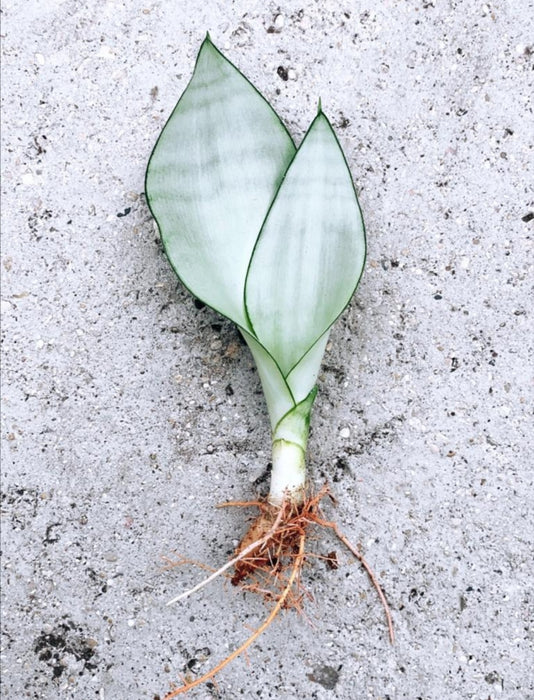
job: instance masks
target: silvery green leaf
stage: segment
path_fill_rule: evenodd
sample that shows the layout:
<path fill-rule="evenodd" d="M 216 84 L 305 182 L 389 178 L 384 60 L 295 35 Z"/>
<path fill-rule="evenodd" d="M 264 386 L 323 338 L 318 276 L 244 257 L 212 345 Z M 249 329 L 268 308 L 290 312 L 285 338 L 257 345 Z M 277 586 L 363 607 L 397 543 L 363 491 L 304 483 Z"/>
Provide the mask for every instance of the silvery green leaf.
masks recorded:
<path fill-rule="evenodd" d="M 207 37 L 200 50 L 192 78 L 161 134 L 150 159 L 146 179 L 147 200 L 159 227 L 166 252 L 175 271 L 184 284 L 194 295 L 244 328 L 248 328 L 243 299 L 246 273 L 256 240 L 266 214 L 286 170 L 295 153 L 295 147 L 287 131 L 272 108 L 243 75 L 219 52 Z"/>
<path fill-rule="evenodd" d="M 237 323 L 254 356 L 265 393 L 273 430 L 278 426 L 299 436 L 304 450 L 315 385 L 330 326 L 348 303 L 360 276 L 365 254 L 363 225 L 350 174 L 335 135 L 322 111 L 315 119 L 298 152 L 275 112 L 241 73 L 206 38 L 201 48 L 192 78 L 165 127 L 153 151 L 147 171 L 146 188 L 148 203 L 157 221 L 167 255 L 180 279 L 197 297 Z"/>
<path fill-rule="evenodd" d="M 287 384 L 293 395 L 296 402 L 300 402 L 304 400 L 316 383 L 329 335 L 329 331 L 326 331 L 315 343 L 293 368 L 286 378 Z"/>
<path fill-rule="evenodd" d="M 273 440 L 279 440 L 281 439 L 287 442 L 291 442 L 300 446 L 306 444 L 310 423 L 311 409 L 317 393 L 317 387 L 314 386 L 306 397 L 283 416 L 276 425 L 273 431 Z"/>
<path fill-rule="evenodd" d="M 365 236 L 362 218 L 348 166 L 331 126 L 324 114 L 320 111 L 307 133 L 288 170 L 266 218 L 252 256 L 245 287 L 245 301 L 250 324 L 257 338 L 275 360 L 284 375 L 288 376 L 303 357 L 333 323 L 347 305 L 359 281 L 365 261 Z"/>
<path fill-rule="evenodd" d="M 261 381 L 263 390 L 269 413 L 271 424 L 273 429 L 283 416 L 295 406 L 296 402 L 287 382 L 280 370 L 272 358 L 256 339 L 248 333 L 242 330 L 242 334 L 245 339 L 254 358 Z"/>

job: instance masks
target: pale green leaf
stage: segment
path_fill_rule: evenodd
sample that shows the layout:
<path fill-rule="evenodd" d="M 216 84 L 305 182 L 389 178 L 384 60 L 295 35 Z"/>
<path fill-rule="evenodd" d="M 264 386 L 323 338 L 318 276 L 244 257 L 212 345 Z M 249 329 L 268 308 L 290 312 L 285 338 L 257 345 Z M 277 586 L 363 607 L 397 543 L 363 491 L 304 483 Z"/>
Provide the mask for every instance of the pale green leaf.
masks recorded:
<path fill-rule="evenodd" d="M 359 281 L 365 260 L 365 237 L 363 223 L 350 173 L 340 146 L 326 117 L 320 112 L 312 124 L 289 168 L 265 221 L 253 254 L 247 276 L 245 295 L 248 317 L 257 338 L 273 357 L 286 377 L 305 354 L 328 329 L 347 305 Z"/>
<path fill-rule="evenodd" d="M 295 151 L 292 140 L 273 109 L 240 72 L 206 38 L 200 50 L 193 76 L 166 125 L 153 151 L 147 171 L 146 184 L 147 200 L 159 227 L 166 252 L 178 276 L 194 295 L 243 327 L 248 328 L 243 301 L 246 272 L 257 237 L 268 209 Z"/>
<path fill-rule="evenodd" d="M 255 338 L 245 331 L 241 330 L 242 334 L 245 339 L 254 358 L 260 378 L 267 405 L 272 428 L 274 429 L 275 426 L 286 413 L 295 407 L 295 400 L 289 387 L 280 370 L 272 358 L 258 342 Z"/>
<path fill-rule="evenodd" d="M 306 397 L 283 416 L 273 430 L 273 440 L 283 439 L 287 442 L 291 442 L 298 445 L 305 450 L 308 436 L 311 412 L 311 409 L 317 393 L 317 389 L 315 386 Z"/>
<path fill-rule="evenodd" d="M 286 378 L 287 383 L 293 395 L 296 402 L 301 402 L 309 393 L 316 383 L 322 360 L 330 332 L 326 331 L 315 343 L 293 368 Z"/>

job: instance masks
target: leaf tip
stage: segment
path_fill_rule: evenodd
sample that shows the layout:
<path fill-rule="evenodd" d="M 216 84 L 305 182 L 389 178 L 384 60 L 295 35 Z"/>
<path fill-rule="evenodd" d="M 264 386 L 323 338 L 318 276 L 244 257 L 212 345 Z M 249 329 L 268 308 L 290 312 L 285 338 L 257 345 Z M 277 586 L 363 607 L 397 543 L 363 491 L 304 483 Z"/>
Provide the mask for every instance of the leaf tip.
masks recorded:
<path fill-rule="evenodd" d="M 209 61 L 214 57 L 218 60 L 222 55 L 214 44 L 209 31 L 206 31 L 206 34 L 200 48 L 197 61 L 198 61 L 202 58 L 204 62 Z M 205 63 L 201 64 L 205 67 Z"/>
<path fill-rule="evenodd" d="M 201 45 L 201 49 L 207 47 L 213 47 L 214 45 L 209 31 L 206 31 L 206 33 Z"/>
<path fill-rule="evenodd" d="M 322 102 L 321 97 L 318 98 L 317 115 L 319 115 L 323 113 L 322 106 Z"/>

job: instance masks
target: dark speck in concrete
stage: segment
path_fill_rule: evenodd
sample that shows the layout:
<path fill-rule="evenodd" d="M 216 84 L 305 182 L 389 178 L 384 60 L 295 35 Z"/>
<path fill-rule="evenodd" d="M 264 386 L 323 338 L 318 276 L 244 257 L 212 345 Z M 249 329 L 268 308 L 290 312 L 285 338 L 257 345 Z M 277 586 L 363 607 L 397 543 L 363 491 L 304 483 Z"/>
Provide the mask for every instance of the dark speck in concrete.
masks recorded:
<path fill-rule="evenodd" d="M 280 65 L 277 69 L 277 73 L 280 78 L 284 81 L 288 81 L 288 73 L 287 69 Z"/>
<path fill-rule="evenodd" d="M 315 667 L 312 673 L 308 674 L 308 679 L 321 685 L 326 689 L 330 690 L 334 689 L 339 679 L 339 673 L 342 667 L 340 665 L 336 670 L 334 667 L 326 665 L 322 665 Z"/>
<path fill-rule="evenodd" d="M 95 660 L 95 650 L 97 645 L 96 641 L 83 634 L 83 630 L 77 628 L 73 621 L 68 618 L 63 618 L 63 621 L 58 623 L 49 631 L 44 631 L 35 639 L 33 647 L 35 653 L 40 661 L 45 663 L 50 668 L 53 678 L 58 679 L 68 668 L 67 656 L 71 656 L 82 665 L 80 673 L 86 671 L 93 672 L 97 667 Z"/>
<path fill-rule="evenodd" d="M 50 544 L 58 542 L 60 538 L 57 533 L 53 534 L 53 530 L 61 525 L 61 523 L 57 522 L 51 524 L 47 526 L 44 540 L 43 541 L 44 544 Z"/>

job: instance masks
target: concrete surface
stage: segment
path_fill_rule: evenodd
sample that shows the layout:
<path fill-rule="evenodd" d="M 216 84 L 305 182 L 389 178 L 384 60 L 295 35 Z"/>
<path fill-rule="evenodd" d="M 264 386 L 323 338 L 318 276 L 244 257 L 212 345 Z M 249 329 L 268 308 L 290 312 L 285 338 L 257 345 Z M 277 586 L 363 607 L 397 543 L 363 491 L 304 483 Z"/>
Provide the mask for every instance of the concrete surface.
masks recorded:
<path fill-rule="evenodd" d="M 532 146 L 532 1 L 432 0 L 291 3 L 56 0 L 5 0 L 3 10 L 3 427 L 3 698 L 155 700 L 185 671 L 203 672 L 239 643 L 267 612 L 263 603 L 216 584 L 180 607 L 165 608 L 165 601 L 201 575 L 193 567 L 163 571 L 160 558 L 176 551 L 210 564 L 223 563 L 246 525 L 244 512 L 214 510 L 216 502 L 263 492 L 269 455 L 268 421 L 252 361 L 230 323 L 196 304 L 175 280 L 163 254 L 142 194 L 144 169 L 154 140 L 189 78 L 203 33 L 209 28 L 214 40 L 273 103 L 298 141 L 312 118 L 319 95 L 339 134 L 357 183 L 369 233 L 369 264 L 357 297 L 334 331 L 320 382 L 309 455 L 314 483 L 329 478 L 340 504 L 329 512 L 361 547 L 379 575 L 393 609 L 398 643 L 388 645 L 381 609 L 363 572 L 329 538 L 316 542 L 316 552 L 338 549 L 343 565 L 337 572 L 311 561 L 305 579 L 315 601 L 306 605 L 307 618 L 286 614 L 213 685 L 190 693 L 192 698 L 534 699 L 533 663 L 532 316 L 533 151 Z"/>

